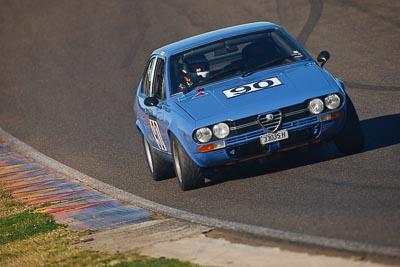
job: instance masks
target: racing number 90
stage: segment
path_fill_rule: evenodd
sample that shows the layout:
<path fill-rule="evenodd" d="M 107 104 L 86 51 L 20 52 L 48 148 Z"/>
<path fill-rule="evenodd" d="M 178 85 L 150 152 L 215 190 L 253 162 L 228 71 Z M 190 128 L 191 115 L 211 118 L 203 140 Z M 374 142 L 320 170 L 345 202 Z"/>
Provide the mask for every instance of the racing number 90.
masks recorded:
<path fill-rule="evenodd" d="M 239 87 L 238 88 L 234 88 L 229 91 L 233 96 L 237 96 L 241 94 L 247 93 L 247 92 L 251 91 L 251 87 L 247 85 Z"/>
<path fill-rule="evenodd" d="M 224 91 L 224 94 L 229 98 L 256 91 L 276 86 L 282 84 L 278 78 L 276 77 L 272 77 L 274 78 L 271 78 L 256 82 L 251 84 L 247 84 L 236 88 L 229 89 Z"/>

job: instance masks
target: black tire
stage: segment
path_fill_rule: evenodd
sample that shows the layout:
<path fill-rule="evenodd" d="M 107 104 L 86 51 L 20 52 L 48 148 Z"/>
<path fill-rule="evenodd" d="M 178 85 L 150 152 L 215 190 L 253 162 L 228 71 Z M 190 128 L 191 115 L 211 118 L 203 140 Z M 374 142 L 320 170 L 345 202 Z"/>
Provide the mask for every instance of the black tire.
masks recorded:
<path fill-rule="evenodd" d="M 143 135 L 143 142 L 144 150 L 146 157 L 149 169 L 153 179 L 156 181 L 158 181 L 173 177 L 175 176 L 173 166 L 171 162 L 165 159 L 157 153 L 154 150 L 148 143 L 145 137 Z"/>
<path fill-rule="evenodd" d="M 363 150 L 364 146 L 364 137 L 360 121 L 355 108 L 349 96 L 346 93 L 347 109 L 347 116 L 345 124 L 342 130 L 334 139 L 335 144 L 341 153 L 345 155 L 349 155 L 357 153 Z"/>
<path fill-rule="evenodd" d="M 193 162 L 186 152 L 185 150 L 176 138 L 172 136 L 171 140 L 172 142 L 172 147 L 173 163 L 176 175 L 181 189 L 184 191 L 195 189 L 204 186 L 204 182 L 203 171 L 197 164 Z"/>

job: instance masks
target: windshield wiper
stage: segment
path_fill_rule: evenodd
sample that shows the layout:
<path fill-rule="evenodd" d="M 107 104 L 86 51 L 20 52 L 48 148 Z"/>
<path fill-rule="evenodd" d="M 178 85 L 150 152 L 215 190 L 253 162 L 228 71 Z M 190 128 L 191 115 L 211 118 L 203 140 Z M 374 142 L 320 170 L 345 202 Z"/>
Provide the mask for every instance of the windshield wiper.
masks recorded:
<path fill-rule="evenodd" d="M 287 56 L 269 61 L 262 64 L 249 69 L 244 71 L 242 74 L 242 77 L 246 77 L 254 73 L 259 70 L 263 69 L 276 64 L 284 60 L 288 59 L 292 59 L 294 57 L 291 55 L 287 55 Z"/>

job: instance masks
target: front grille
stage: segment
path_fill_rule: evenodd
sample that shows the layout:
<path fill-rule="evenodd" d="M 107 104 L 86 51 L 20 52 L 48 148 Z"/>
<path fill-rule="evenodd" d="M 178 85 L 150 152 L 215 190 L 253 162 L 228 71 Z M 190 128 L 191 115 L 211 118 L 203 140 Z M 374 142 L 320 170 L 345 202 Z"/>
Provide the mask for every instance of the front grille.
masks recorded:
<path fill-rule="evenodd" d="M 298 127 L 306 124 L 313 123 L 317 123 L 319 121 L 318 116 L 315 116 L 311 117 L 307 117 L 303 119 L 300 119 L 295 121 L 287 122 L 283 123 L 281 128 L 284 129 L 295 127 Z"/>
<path fill-rule="evenodd" d="M 282 109 L 283 117 L 283 123 L 285 123 L 293 121 L 307 117 L 310 115 L 308 107 L 306 102 L 304 103 L 295 105 L 288 107 Z"/>
<path fill-rule="evenodd" d="M 272 132 L 276 131 L 279 127 L 281 123 L 282 119 L 282 114 L 280 110 L 269 113 L 263 114 L 264 115 L 259 115 L 258 120 L 260 124 L 270 132 Z"/>
<path fill-rule="evenodd" d="M 251 116 L 253 117 L 249 117 L 232 122 L 230 126 L 230 131 L 236 135 L 241 135 L 241 134 L 257 130 L 261 129 L 261 128 L 257 120 L 257 116 Z"/>
<path fill-rule="evenodd" d="M 303 103 L 294 105 L 270 112 L 252 116 L 237 120 L 228 122 L 230 129 L 229 142 L 232 143 L 235 141 L 245 141 L 254 138 L 253 132 L 257 134 L 265 129 L 269 132 L 274 132 L 280 129 L 289 129 L 293 127 L 299 127 L 306 124 L 319 122 L 317 116 L 310 116 L 310 114 L 307 105 L 307 100 Z M 267 115 L 269 115 L 270 119 L 267 119 Z M 270 118 L 272 114 L 273 119 Z"/>
<path fill-rule="evenodd" d="M 259 130 L 250 132 L 247 134 L 232 137 L 227 139 L 225 142 L 227 146 L 237 143 L 244 142 L 257 138 L 261 135 L 265 133 L 262 129 Z"/>

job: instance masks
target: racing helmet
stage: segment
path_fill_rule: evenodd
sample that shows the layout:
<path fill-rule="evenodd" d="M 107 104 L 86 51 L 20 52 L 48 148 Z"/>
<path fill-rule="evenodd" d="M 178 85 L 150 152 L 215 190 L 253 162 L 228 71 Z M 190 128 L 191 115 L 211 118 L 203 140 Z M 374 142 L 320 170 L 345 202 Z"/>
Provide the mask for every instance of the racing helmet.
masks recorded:
<path fill-rule="evenodd" d="M 206 57 L 202 54 L 196 54 L 192 55 L 189 55 L 185 56 L 183 60 L 184 64 L 184 68 L 188 75 L 192 77 L 196 76 L 200 76 L 204 78 L 206 78 L 208 74 L 210 69 L 209 67 L 209 63 Z"/>

